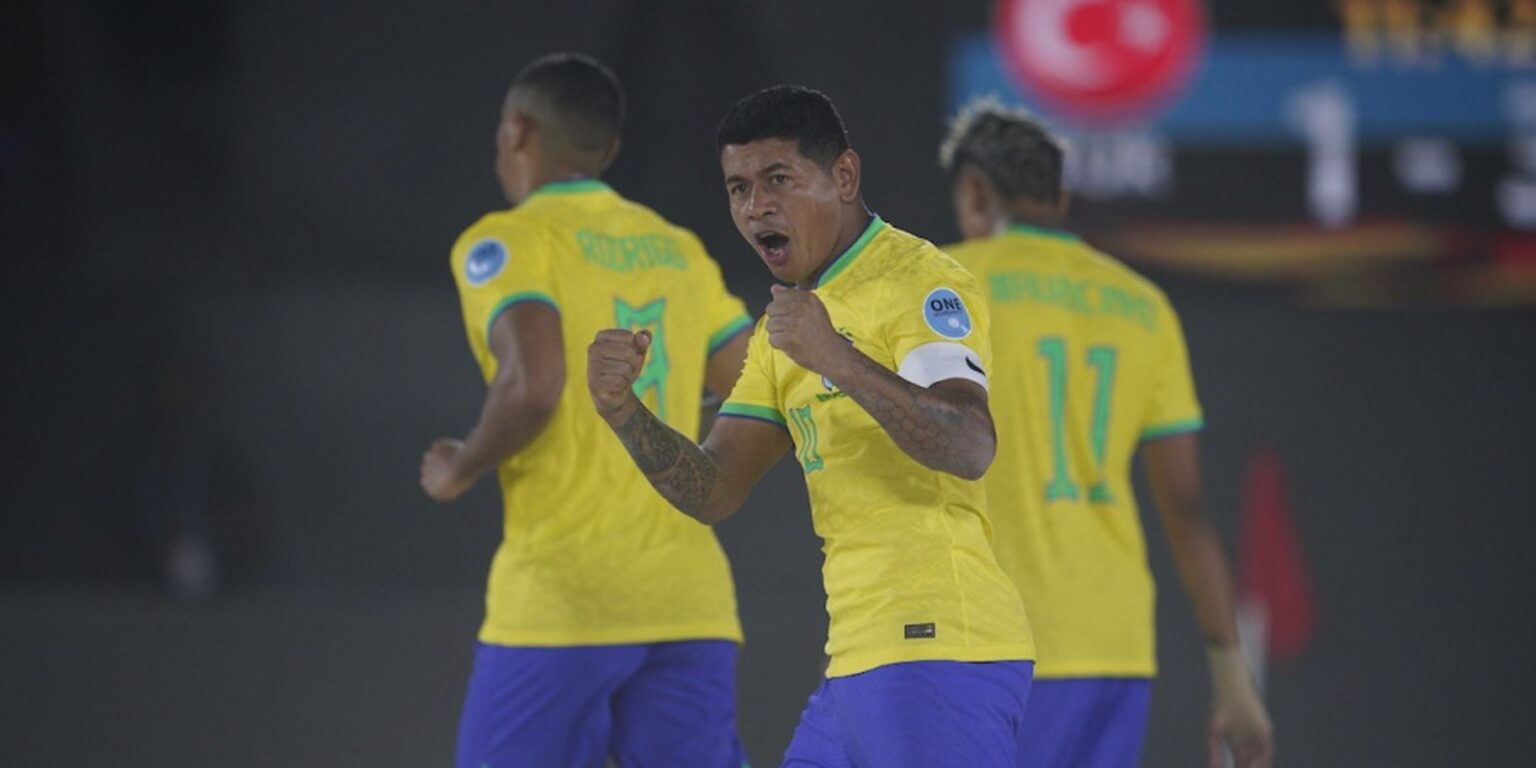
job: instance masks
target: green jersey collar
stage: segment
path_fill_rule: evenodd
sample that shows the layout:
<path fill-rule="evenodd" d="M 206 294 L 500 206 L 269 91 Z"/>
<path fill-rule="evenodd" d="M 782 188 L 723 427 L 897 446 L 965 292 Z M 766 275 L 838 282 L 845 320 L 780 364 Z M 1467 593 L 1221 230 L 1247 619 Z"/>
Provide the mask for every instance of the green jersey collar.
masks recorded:
<path fill-rule="evenodd" d="M 1058 239 L 1077 242 L 1079 238 L 1075 234 L 1062 230 L 1019 223 L 1009 223 L 1004 232 L 1011 234 L 1020 234 L 1038 236 Z"/>
<path fill-rule="evenodd" d="M 528 196 L 528 200 L 544 195 L 565 195 L 610 190 L 609 186 L 601 180 L 586 178 L 573 179 L 547 182 L 536 189 Z"/>
<path fill-rule="evenodd" d="M 837 256 L 817 279 L 812 287 L 817 289 L 827 284 L 848 267 L 867 246 L 876 235 L 887 226 L 879 215 L 874 215 L 871 221 L 862 234 L 841 255 Z"/>

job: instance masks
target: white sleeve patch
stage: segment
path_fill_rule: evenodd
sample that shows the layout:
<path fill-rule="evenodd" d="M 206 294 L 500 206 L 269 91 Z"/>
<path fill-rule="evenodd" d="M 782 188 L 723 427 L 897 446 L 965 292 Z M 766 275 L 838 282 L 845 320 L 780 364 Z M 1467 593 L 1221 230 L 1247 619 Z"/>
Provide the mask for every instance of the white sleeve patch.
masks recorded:
<path fill-rule="evenodd" d="M 978 355 L 971 349 L 961 344 L 950 342 L 932 342 L 913 349 L 899 364 L 897 376 L 918 386 L 926 388 L 937 382 L 952 379 L 964 379 L 974 382 L 988 389 L 988 379 L 980 364 Z"/>

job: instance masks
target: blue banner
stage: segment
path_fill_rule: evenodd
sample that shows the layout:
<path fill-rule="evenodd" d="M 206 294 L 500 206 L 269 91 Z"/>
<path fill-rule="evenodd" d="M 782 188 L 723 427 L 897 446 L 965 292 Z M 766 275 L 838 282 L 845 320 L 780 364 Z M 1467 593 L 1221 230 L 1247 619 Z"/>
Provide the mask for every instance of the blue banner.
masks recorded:
<path fill-rule="evenodd" d="M 1128 128 L 1153 128 L 1176 142 L 1236 145 L 1295 143 L 1298 135 L 1294 101 L 1319 88 L 1346 100 L 1357 136 L 1366 143 L 1410 136 L 1433 136 L 1469 144 L 1500 145 L 1517 125 L 1529 130 L 1536 125 L 1536 70 L 1494 63 L 1482 64 L 1449 54 L 1434 65 L 1357 61 L 1351 58 L 1338 31 L 1322 33 L 1277 35 L 1225 34 L 1213 38 L 1204 59 L 1188 88 L 1161 111 Z M 951 50 L 947 105 L 952 114 L 973 97 L 992 95 L 1027 107 L 1070 128 L 1072 122 L 1053 112 L 1048 105 L 1021 92 L 1006 71 L 1004 62 L 990 35 L 977 35 L 959 40 Z"/>

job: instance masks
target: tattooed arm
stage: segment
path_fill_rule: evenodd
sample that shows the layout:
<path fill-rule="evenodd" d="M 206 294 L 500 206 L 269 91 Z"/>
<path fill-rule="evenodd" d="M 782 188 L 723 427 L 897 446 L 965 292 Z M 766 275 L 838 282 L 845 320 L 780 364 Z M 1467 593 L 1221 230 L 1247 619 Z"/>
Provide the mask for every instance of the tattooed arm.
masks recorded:
<path fill-rule="evenodd" d="M 651 338 L 648 332 L 633 333 L 622 330 L 601 331 L 589 348 L 588 383 L 597 409 L 655 489 L 677 509 L 704 524 L 718 523 L 735 512 L 764 472 L 788 450 L 789 440 L 782 427 L 738 418 L 718 418 L 702 447 L 659 420 L 636 398 L 631 387 L 642 369 Z"/>
<path fill-rule="evenodd" d="M 995 457 L 996 437 L 985 389 L 972 381 L 957 379 L 944 380 L 925 388 L 906 381 L 845 343 L 847 361 L 826 375 L 874 418 L 901 449 L 924 466 L 972 480 L 981 478 Z"/>
<path fill-rule="evenodd" d="M 996 448 L 995 432 L 984 387 L 965 379 L 945 379 L 925 388 L 906 381 L 855 349 L 837 334 L 821 302 L 812 292 L 774 286 L 774 299 L 767 308 L 769 343 L 804 367 L 828 377 L 862 407 L 883 427 L 900 449 L 924 466 L 968 479 L 979 479 L 991 464 Z"/>

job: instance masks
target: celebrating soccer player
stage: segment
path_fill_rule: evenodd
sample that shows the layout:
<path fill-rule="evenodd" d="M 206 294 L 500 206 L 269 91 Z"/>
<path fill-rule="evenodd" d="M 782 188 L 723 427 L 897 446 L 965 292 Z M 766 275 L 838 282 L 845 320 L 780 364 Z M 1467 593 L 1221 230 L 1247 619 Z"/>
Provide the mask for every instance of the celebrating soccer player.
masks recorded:
<path fill-rule="evenodd" d="M 1039 650 L 1037 675 L 1021 735 L 1022 767 L 1136 766 L 1144 737 L 1154 661 L 1154 592 L 1130 477 L 1131 457 L 1140 452 L 1178 570 L 1207 640 L 1214 692 L 1210 760 L 1220 766 L 1219 742 L 1229 743 L 1239 766 L 1268 766 L 1272 759 L 1272 727 L 1237 646 L 1230 578 L 1216 531 L 1205 509 L 1199 472 L 1197 433 L 1202 423 L 1178 318 L 1161 290 L 1060 228 L 1068 201 L 1062 185 L 1062 146 L 1040 125 L 1022 114 L 985 101 L 961 114 L 941 151 L 941 164 L 950 177 L 956 218 L 966 242 L 946 250 L 984 281 L 996 322 L 994 388 L 999 438 L 997 462 L 984 481 L 993 516 L 997 557 L 1017 585 L 1030 611 Z"/>
<path fill-rule="evenodd" d="M 742 764 L 734 717 L 736 644 L 741 638 L 729 565 L 711 529 L 681 518 L 651 489 L 579 391 L 586 378 L 586 339 L 611 326 L 644 331 L 652 346 L 646 364 L 630 377 L 630 393 L 661 421 L 687 435 L 698 431 L 702 390 L 728 394 L 741 367 L 751 323 L 694 235 L 619 195 L 596 178 L 617 153 L 623 110 L 621 86 L 607 69 L 587 57 L 563 54 L 537 60 L 518 75 L 505 101 L 497 134 L 497 174 L 513 210 L 488 214 L 462 234 L 451 252 L 469 343 L 489 386 L 479 421 L 465 440 L 435 441 L 422 459 L 421 485 L 434 500 L 452 501 L 485 473 L 496 470 L 505 500 L 504 537 L 491 566 L 486 608 L 460 728 L 458 767 L 647 765 L 737 768 Z"/>
<path fill-rule="evenodd" d="M 821 92 L 778 86 L 744 98 L 730 110 L 718 132 L 718 150 L 733 221 L 776 278 L 794 287 L 776 286 L 738 381 L 702 447 L 661 420 L 632 390 L 659 347 L 650 334 L 608 329 L 589 348 L 589 387 L 598 410 L 654 486 L 680 511 L 709 524 L 731 516 L 766 470 L 793 445 L 808 486 L 815 530 L 825 541 L 824 579 L 830 621 L 827 678 L 810 699 L 783 763 L 789 766 L 1011 766 L 1017 726 L 1027 699 L 1034 651 L 1021 600 L 993 556 L 980 478 L 992 460 L 996 442 L 987 403 L 989 358 L 987 314 L 972 276 L 926 241 L 895 228 L 867 211 L 860 192 L 861 163 L 831 102 Z"/>

